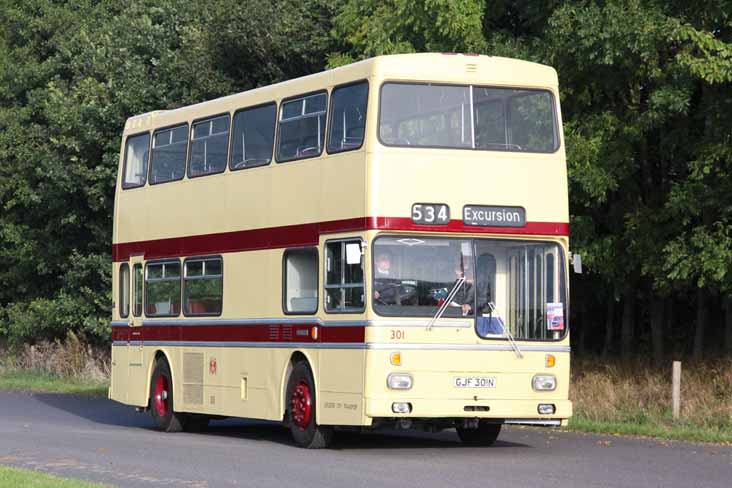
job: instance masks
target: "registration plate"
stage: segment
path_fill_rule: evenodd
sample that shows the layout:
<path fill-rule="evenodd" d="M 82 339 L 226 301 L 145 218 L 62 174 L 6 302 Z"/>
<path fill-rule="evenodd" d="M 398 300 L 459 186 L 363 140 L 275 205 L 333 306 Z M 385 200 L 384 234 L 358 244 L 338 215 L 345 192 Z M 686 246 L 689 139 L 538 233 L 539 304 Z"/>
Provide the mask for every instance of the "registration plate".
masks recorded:
<path fill-rule="evenodd" d="M 453 383 L 456 388 L 496 388 L 496 377 L 464 377 L 453 377 Z"/>

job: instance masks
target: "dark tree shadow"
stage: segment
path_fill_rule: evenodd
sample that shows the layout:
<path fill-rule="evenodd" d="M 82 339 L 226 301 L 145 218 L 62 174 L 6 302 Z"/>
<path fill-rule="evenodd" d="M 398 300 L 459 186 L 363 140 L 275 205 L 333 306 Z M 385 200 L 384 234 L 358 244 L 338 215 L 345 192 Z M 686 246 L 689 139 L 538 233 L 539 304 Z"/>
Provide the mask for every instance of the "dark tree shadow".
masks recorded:
<path fill-rule="evenodd" d="M 453 430 L 433 433 L 406 430 L 360 431 L 356 429 L 339 429 L 331 448 L 337 450 L 415 449 L 443 449 L 447 448 L 476 449 L 533 448 L 526 444 L 506 441 L 499 439 L 491 448 L 479 448 L 462 444 Z M 142 429 L 148 431 L 154 431 L 155 427 L 149 413 L 139 413 L 132 407 L 106 399 L 64 394 L 33 394 L 41 402 L 49 406 L 94 423 L 112 426 Z M 199 433 L 183 434 L 184 435 L 202 435 L 270 442 L 294 446 L 289 429 L 277 422 L 232 418 L 221 420 L 213 420 L 208 428 Z"/>

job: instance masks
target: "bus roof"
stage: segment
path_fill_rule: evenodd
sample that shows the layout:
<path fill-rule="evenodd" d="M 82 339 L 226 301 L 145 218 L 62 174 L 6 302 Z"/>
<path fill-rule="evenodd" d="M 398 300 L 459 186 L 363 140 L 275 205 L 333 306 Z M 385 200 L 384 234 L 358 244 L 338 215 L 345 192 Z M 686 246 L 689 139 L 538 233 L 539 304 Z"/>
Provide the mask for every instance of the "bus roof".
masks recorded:
<path fill-rule="evenodd" d="M 414 81 L 525 87 L 532 88 L 556 88 L 558 82 L 556 70 L 546 65 L 515 59 L 483 55 L 444 53 L 417 53 L 379 56 L 321 72 L 171 110 L 157 110 L 127 118 L 124 134 L 135 133 L 233 110 L 279 100 L 296 95 L 324 89 L 331 86 L 363 79 Z"/>

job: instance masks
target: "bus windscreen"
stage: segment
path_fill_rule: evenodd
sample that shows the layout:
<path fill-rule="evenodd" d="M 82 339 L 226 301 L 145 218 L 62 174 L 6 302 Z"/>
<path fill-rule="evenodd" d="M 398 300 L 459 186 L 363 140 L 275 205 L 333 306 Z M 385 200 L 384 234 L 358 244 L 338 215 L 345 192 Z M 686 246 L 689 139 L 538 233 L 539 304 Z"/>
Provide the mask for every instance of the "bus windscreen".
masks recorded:
<path fill-rule="evenodd" d="M 483 87 L 470 85 L 447 85 L 392 82 L 383 84 L 381 92 L 379 126 L 379 138 L 384 145 L 391 146 L 449 148 L 501 151 L 552 153 L 558 148 L 558 140 L 553 95 L 547 90 Z"/>
<path fill-rule="evenodd" d="M 563 337 L 567 329 L 567 299 L 562 250 L 558 244 L 547 242 L 488 239 L 378 237 L 374 242 L 372 299 L 375 312 L 383 316 L 406 317 L 435 317 L 442 308 L 444 318 L 463 318 L 475 320 L 476 333 L 484 339 L 503 338 L 510 334 L 517 339 L 530 340 L 556 340 Z"/>

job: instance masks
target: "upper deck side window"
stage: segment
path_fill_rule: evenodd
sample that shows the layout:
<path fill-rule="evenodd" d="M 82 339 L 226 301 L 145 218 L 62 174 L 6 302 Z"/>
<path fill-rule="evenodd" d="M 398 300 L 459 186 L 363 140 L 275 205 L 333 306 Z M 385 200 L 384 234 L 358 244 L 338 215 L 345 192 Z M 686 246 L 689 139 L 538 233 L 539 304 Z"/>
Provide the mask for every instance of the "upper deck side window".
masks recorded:
<path fill-rule="evenodd" d="M 128 137 L 125 146 L 125 154 L 122 187 L 126 189 L 140 187 L 144 185 L 146 181 L 150 139 L 149 133 L 145 133 Z"/>
<path fill-rule="evenodd" d="M 189 161 L 188 177 L 194 177 L 223 172 L 226 167 L 228 157 L 229 127 L 230 123 L 228 114 L 193 123 L 191 137 L 191 147 Z"/>
<path fill-rule="evenodd" d="M 322 153 L 325 140 L 325 125 L 327 106 L 327 92 L 320 92 L 284 102 L 281 106 L 277 150 L 277 161 L 282 162 L 318 156 Z"/>
<path fill-rule="evenodd" d="M 331 115 L 327 149 L 329 153 L 334 153 L 358 149 L 362 146 L 364 139 L 369 85 L 364 81 L 358 83 L 334 88 L 331 97 Z"/>
<path fill-rule="evenodd" d="M 556 151 L 559 145 L 553 95 L 547 90 L 486 87 L 467 85 L 449 85 L 402 83 L 384 83 L 381 92 L 379 130 L 379 137 L 382 143 L 388 146 L 451 148 L 522 152 L 550 153 Z"/>
<path fill-rule="evenodd" d="M 267 165 L 271 162 L 273 149 L 276 119 L 276 103 L 269 104 L 238 110 L 234 116 L 230 169 L 235 170 Z"/>
<path fill-rule="evenodd" d="M 159 130 L 154 133 L 151 163 L 150 178 L 150 184 L 155 184 L 178 180 L 182 179 L 185 174 L 188 133 L 188 124 L 184 124 L 175 127 Z"/>

